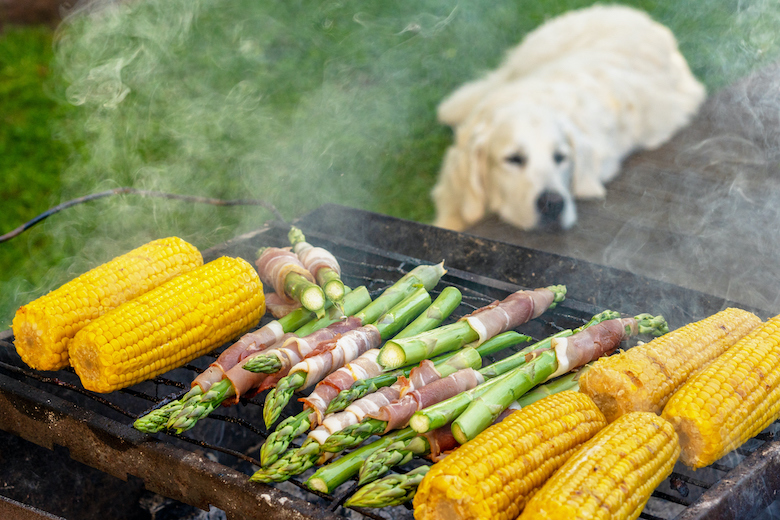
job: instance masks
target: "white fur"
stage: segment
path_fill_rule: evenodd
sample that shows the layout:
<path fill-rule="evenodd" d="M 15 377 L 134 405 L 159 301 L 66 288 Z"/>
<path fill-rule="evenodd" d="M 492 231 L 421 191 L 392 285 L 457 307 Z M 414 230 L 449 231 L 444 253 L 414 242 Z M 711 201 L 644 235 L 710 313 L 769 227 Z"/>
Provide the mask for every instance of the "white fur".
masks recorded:
<path fill-rule="evenodd" d="M 438 106 L 439 120 L 455 129 L 455 143 L 446 151 L 438 183 L 432 192 L 437 210 L 435 225 L 461 231 L 491 213 L 522 229 L 536 228 L 542 221 L 536 202 L 542 192 L 556 192 L 563 198 L 563 210 L 556 222 L 565 230 L 577 222 L 574 199 L 605 197 L 605 184 L 617 175 L 622 160 L 635 149 L 658 147 L 691 119 L 705 97 L 705 88 L 694 78 L 670 31 L 639 10 L 620 6 L 594 6 L 564 14 L 540 26 L 509 52 L 501 66 L 483 78 L 460 87 Z M 505 160 L 518 154 L 526 160 L 522 166 Z"/>

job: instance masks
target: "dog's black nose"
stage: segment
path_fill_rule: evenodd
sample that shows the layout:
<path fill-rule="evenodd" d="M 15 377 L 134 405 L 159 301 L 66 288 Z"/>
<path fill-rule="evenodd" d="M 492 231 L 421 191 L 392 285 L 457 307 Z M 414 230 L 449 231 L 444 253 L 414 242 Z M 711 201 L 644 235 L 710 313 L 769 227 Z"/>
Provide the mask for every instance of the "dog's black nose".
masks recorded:
<path fill-rule="evenodd" d="M 545 220 L 556 220 L 563 210 L 563 198 L 560 193 L 553 191 L 543 191 L 542 193 L 536 201 L 536 207 L 539 208 L 539 212 Z"/>
<path fill-rule="evenodd" d="M 552 191 L 543 191 L 537 199 L 537 207 L 544 220 L 551 221 L 556 221 L 564 209 L 564 199 L 560 193 Z"/>

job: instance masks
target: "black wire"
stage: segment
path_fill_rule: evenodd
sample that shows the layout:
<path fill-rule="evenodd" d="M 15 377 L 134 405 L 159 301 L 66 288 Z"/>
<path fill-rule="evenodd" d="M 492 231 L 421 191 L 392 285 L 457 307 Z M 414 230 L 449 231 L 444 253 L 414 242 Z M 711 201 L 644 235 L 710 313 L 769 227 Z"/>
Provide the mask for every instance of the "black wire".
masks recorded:
<path fill-rule="evenodd" d="M 263 207 L 272 212 L 276 218 L 282 222 L 287 222 L 277 209 L 272 204 L 262 200 L 250 199 L 240 199 L 228 200 L 196 196 L 174 194 L 147 190 L 143 190 L 130 187 L 122 187 L 89 195 L 70 200 L 56 206 L 42 213 L 8 233 L 0 236 L 0 244 L 15 237 L 52 215 L 75 205 L 110 196 L 124 194 L 133 194 L 148 197 L 156 197 L 223 206 L 254 205 Z"/>

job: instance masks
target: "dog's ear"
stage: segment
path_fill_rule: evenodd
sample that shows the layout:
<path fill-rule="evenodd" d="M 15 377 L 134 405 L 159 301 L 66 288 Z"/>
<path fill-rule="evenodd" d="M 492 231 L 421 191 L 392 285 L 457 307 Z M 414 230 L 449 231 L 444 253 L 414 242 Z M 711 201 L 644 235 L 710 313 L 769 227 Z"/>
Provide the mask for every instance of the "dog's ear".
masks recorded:
<path fill-rule="evenodd" d="M 603 198 L 606 194 L 606 189 L 600 179 L 600 166 L 596 157 L 594 148 L 589 138 L 571 121 L 567 118 L 560 118 L 559 122 L 572 151 L 571 157 L 572 167 L 572 184 L 571 191 L 575 198 L 582 199 Z"/>
<path fill-rule="evenodd" d="M 454 128 L 463 123 L 473 111 L 478 104 L 489 95 L 489 93 L 497 87 L 497 81 L 491 74 L 488 77 L 465 84 L 446 97 L 439 105 L 437 109 L 437 117 L 440 122 Z"/>
<path fill-rule="evenodd" d="M 480 220 L 486 213 L 486 196 L 485 181 L 487 173 L 488 161 L 486 146 L 487 137 L 481 127 L 466 137 L 459 131 L 456 145 L 449 148 L 445 156 L 439 180 L 432 193 L 437 210 L 435 225 L 460 231 Z"/>

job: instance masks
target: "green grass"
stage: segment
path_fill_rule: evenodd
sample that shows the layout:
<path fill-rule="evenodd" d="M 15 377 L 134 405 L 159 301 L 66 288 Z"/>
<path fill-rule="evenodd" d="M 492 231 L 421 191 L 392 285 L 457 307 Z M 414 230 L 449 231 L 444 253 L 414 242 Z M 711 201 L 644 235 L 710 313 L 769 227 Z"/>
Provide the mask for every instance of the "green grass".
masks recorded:
<path fill-rule="evenodd" d="M 253 0 L 144 0 L 114 7 L 90 18 L 76 18 L 54 37 L 44 28 L 9 29 L 0 35 L 0 190 L 0 234 L 62 201 L 118 186 L 227 198 L 260 198 L 272 202 L 289 219 L 329 202 L 426 222 L 434 216 L 429 194 L 452 133 L 434 120 L 436 103 L 460 84 L 497 65 L 504 51 L 545 19 L 592 2 L 582 0 L 508 1 L 433 0 L 401 3 L 372 0 L 257 2 Z M 155 237 L 176 234 L 204 248 L 261 225 L 271 215 L 257 207 L 221 208 L 124 195 L 89 203 L 64 211 L 0 247 L 0 326 L 7 325 L 17 307 L 98 263 Z M 694 73 L 713 91 L 779 56 L 775 34 L 780 8 L 767 3 L 709 0 L 687 3 L 638 1 L 624 2 L 644 8 L 674 31 Z"/>

